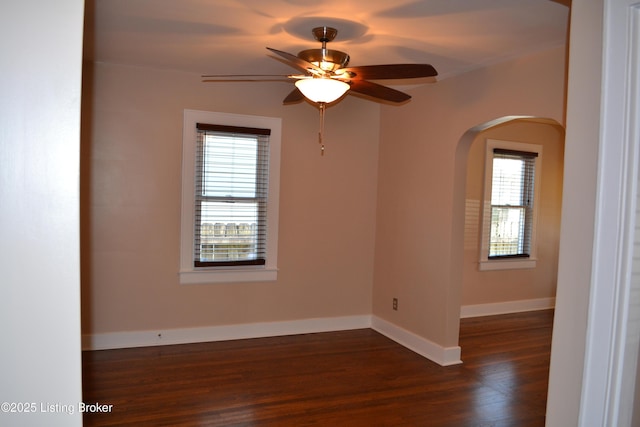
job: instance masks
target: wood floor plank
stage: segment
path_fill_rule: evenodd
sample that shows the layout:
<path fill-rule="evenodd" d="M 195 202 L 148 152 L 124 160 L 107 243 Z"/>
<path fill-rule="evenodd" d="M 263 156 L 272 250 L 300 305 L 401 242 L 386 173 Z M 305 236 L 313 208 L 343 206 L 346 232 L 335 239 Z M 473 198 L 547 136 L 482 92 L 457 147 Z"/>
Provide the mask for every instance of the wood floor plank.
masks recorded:
<path fill-rule="evenodd" d="M 442 368 L 370 329 L 247 340 L 114 350 L 83 352 L 83 377 L 84 403 L 113 404 L 113 412 L 84 414 L 85 426 L 441 426 L 544 426 L 553 311 L 543 311 L 462 320 L 460 338 L 463 364 Z"/>

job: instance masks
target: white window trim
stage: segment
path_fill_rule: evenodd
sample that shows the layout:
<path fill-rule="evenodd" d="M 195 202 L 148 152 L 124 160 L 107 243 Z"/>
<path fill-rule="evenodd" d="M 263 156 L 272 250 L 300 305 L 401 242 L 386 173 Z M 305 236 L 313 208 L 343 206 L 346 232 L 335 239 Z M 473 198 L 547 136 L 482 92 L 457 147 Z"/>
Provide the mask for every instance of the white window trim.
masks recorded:
<path fill-rule="evenodd" d="M 527 269 L 535 268 L 537 264 L 537 228 L 541 183 L 542 145 L 500 140 L 486 139 L 485 162 L 484 193 L 483 201 L 482 224 L 479 270 L 484 271 L 496 270 Z M 489 259 L 489 244 L 491 209 L 492 178 L 493 166 L 493 152 L 495 148 L 529 152 L 534 152 L 538 154 L 535 163 L 534 190 L 534 204 L 531 235 L 531 247 L 529 259 Z"/>
<path fill-rule="evenodd" d="M 261 281 L 273 281 L 277 279 L 278 220 L 279 211 L 280 163 L 281 131 L 281 118 L 254 116 L 191 110 L 185 109 L 184 113 L 183 134 L 181 236 L 180 263 L 179 277 L 181 284 L 219 283 Z M 266 264 L 262 266 L 222 267 L 196 268 L 193 264 L 194 231 L 195 179 L 196 123 L 205 123 L 244 127 L 265 128 L 271 129 L 269 144 L 269 184 L 267 214 L 267 229 Z"/>

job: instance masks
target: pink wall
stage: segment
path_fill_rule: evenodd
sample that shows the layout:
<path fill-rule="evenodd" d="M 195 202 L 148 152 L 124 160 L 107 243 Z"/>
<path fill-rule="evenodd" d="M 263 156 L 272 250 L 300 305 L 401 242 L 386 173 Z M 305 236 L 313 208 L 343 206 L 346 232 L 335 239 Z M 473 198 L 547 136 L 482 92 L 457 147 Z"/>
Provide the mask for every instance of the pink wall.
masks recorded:
<path fill-rule="evenodd" d="M 97 63 L 86 75 L 92 78 L 85 89 L 83 144 L 83 259 L 83 334 L 222 325 L 369 314 L 371 310 L 378 148 L 378 125 L 380 108 L 377 104 L 353 98 L 328 109 L 326 119 L 326 154 L 321 158 L 317 140 L 318 110 L 307 104 L 282 107 L 281 102 L 291 89 L 288 85 L 259 84 L 203 84 L 198 75 Z M 178 279 L 179 253 L 182 116 L 184 108 L 211 111 L 282 117 L 283 125 L 279 239 L 279 274 L 276 282 L 203 285 L 180 285 Z"/>
<path fill-rule="evenodd" d="M 461 288 L 464 193 L 453 189 L 465 181 L 467 144 L 459 147 L 462 136 L 472 127 L 505 115 L 519 114 L 562 119 L 564 86 L 564 49 L 557 49 L 472 72 L 413 90 L 413 101 L 400 107 L 388 107 L 350 97 L 328 110 L 326 128 L 327 155 L 320 157 L 317 142 L 318 112 L 308 104 L 283 107 L 279 102 L 291 89 L 285 85 L 249 84 L 206 85 L 192 74 L 103 64 L 88 68 L 83 109 L 82 168 L 82 317 L 84 334 L 268 322 L 374 314 L 443 346 L 457 345 Z M 203 285 L 178 284 L 182 111 L 188 109 L 283 117 L 278 280 L 274 282 Z M 391 311 L 392 297 L 400 298 L 399 311 Z"/>
<path fill-rule="evenodd" d="M 373 303 L 373 313 L 420 336 L 444 346 L 457 345 L 461 301 L 466 158 L 471 140 L 460 142 L 466 132 L 475 127 L 504 116 L 523 115 L 549 118 L 561 123 L 564 110 L 565 52 L 562 47 L 453 77 L 415 90 L 412 102 L 400 108 L 384 107 L 382 111 L 378 181 L 377 227 Z M 400 309 L 393 312 L 391 302 L 394 297 L 398 297 Z"/>

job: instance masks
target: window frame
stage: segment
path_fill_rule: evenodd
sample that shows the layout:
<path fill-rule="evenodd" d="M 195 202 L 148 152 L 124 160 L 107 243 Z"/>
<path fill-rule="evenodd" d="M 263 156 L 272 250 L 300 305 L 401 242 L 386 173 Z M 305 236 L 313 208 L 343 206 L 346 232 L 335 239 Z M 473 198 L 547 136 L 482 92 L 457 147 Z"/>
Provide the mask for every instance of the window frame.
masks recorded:
<path fill-rule="evenodd" d="M 524 269 L 536 268 L 537 263 L 537 229 L 539 204 L 541 189 L 541 170 L 543 149 L 542 145 L 536 144 L 490 139 L 486 139 L 484 188 L 482 219 L 482 231 L 481 235 L 479 267 L 480 271 L 491 270 Z M 494 149 L 537 154 L 534 164 L 533 197 L 533 210 L 530 221 L 530 249 L 528 257 L 515 256 L 511 257 L 489 257 L 490 237 L 492 209 L 492 186 Z"/>
<path fill-rule="evenodd" d="M 181 233 L 180 262 L 179 276 L 181 284 L 219 283 L 261 281 L 277 281 L 278 216 L 279 211 L 280 161 L 281 133 L 281 118 L 244 115 L 185 109 L 183 121 L 182 168 Z M 195 218 L 195 205 L 197 137 L 197 123 L 205 123 L 238 127 L 270 129 L 269 146 L 269 182 L 266 221 L 267 226 L 266 257 L 264 265 L 251 265 L 200 267 L 194 266 Z"/>

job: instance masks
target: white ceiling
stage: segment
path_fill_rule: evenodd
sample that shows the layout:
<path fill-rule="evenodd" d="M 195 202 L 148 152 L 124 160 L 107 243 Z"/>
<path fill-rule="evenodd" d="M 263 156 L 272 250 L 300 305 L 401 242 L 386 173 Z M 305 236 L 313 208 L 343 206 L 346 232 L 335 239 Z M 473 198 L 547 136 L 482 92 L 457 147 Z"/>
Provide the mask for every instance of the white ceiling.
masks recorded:
<path fill-rule="evenodd" d="M 314 26 L 332 26 L 338 29 L 338 37 L 328 48 L 346 51 L 351 57 L 351 66 L 397 63 L 430 63 L 439 71 L 438 80 L 476 68 L 533 52 L 563 45 L 566 41 L 569 10 L 566 4 L 569 0 L 369 0 L 363 1 L 329 0 L 86 0 L 85 56 L 89 60 L 186 71 L 201 74 L 239 74 L 243 73 L 288 74 L 293 70 L 281 61 L 275 61 L 266 46 L 295 54 L 304 49 L 321 47 L 310 32 Z"/>

